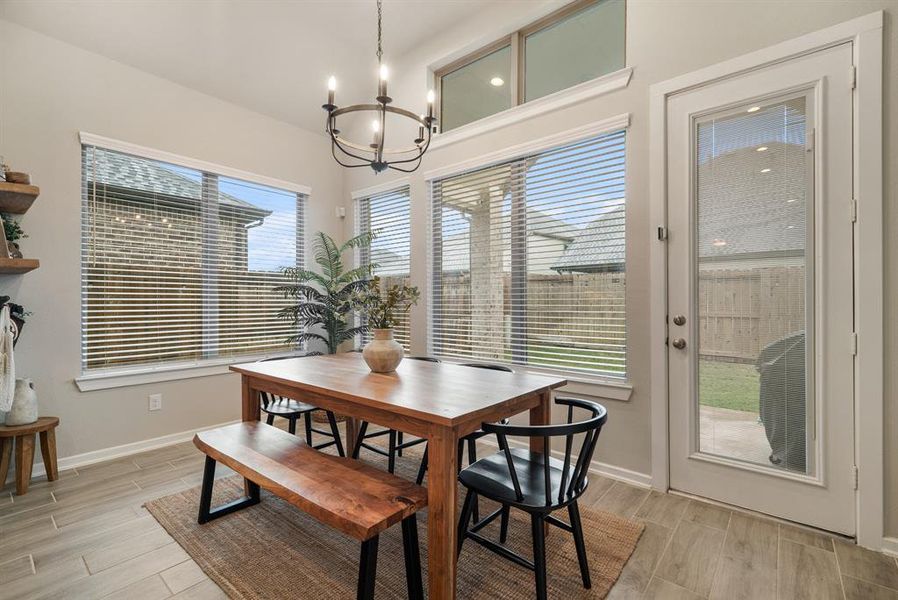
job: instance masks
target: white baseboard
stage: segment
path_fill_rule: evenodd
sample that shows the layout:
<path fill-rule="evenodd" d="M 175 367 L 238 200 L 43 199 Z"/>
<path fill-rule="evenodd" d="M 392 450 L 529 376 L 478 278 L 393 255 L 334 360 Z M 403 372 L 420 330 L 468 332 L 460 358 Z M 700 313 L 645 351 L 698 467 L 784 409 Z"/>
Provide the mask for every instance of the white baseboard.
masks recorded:
<path fill-rule="evenodd" d="M 887 554 L 898 557 L 898 538 L 894 537 L 884 537 L 882 540 L 882 551 Z"/>
<path fill-rule="evenodd" d="M 590 465 L 589 472 L 598 475 L 606 477 L 639 487 L 648 489 L 651 488 L 652 479 L 651 474 L 642 473 L 621 467 L 593 460 Z M 498 443 L 491 439 L 482 439 L 477 441 L 493 447 L 498 450 Z M 518 440 L 508 440 L 512 446 L 517 446 L 526 448 L 526 444 Z M 552 450 L 552 455 L 560 460 L 564 460 L 564 454 L 556 450 Z M 577 456 L 572 454 L 572 461 L 576 462 Z"/>
<path fill-rule="evenodd" d="M 111 460 L 192 440 L 195 433 L 212 429 L 233 423 L 239 422 L 237 420 L 167 435 L 131 443 L 65 457 L 58 460 L 58 470 L 62 471 L 85 466 L 100 462 Z M 43 463 L 36 463 L 33 469 L 32 478 L 43 476 L 46 472 Z M 12 468 L 6 483 L 13 481 L 14 475 Z"/>

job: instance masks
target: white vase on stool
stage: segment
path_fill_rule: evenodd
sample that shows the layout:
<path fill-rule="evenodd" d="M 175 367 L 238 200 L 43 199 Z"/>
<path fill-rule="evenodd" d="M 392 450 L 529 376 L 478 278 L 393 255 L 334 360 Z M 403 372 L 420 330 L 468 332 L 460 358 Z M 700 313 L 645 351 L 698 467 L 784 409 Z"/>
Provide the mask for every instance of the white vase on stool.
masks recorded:
<path fill-rule="evenodd" d="M 8 426 L 24 425 L 36 422 L 38 418 L 38 409 L 37 398 L 33 382 L 30 378 L 16 379 L 14 398 L 10 411 L 6 414 L 5 423 Z"/>

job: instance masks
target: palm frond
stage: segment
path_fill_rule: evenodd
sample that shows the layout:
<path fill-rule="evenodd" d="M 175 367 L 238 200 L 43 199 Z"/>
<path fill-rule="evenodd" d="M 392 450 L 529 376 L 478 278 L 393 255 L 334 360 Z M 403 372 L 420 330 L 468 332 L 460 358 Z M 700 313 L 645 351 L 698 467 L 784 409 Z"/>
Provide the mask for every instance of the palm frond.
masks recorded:
<path fill-rule="evenodd" d="M 341 254 L 347 250 L 352 249 L 370 246 L 373 240 L 377 238 L 378 232 L 376 231 L 370 231 L 366 232 L 363 232 L 348 240 L 338 249 Z"/>

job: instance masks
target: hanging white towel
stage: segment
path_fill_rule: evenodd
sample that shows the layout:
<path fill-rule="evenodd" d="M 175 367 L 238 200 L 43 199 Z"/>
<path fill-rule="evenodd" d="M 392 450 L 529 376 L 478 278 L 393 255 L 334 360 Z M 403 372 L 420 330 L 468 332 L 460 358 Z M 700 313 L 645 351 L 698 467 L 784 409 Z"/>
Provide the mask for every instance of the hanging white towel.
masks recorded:
<path fill-rule="evenodd" d="M 0 311 L 0 412 L 8 412 L 12 405 L 15 389 L 15 374 L 13 349 L 14 335 L 14 325 L 10 317 L 10 309 L 8 305 L 4 305 Z"/>

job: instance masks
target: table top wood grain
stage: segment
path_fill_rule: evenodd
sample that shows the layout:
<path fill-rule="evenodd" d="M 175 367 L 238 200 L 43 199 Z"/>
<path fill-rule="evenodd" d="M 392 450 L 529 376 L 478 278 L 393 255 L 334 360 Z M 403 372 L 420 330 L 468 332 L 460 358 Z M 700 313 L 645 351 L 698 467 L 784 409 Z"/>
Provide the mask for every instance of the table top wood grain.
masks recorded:
<path fill-rule="evenodd" d="M 404 359 L 395 372 L 384 374 L 372 373 L 359 353 L 358 352 L 232 365 L 231 370 L 251 378 L 278 383 L 292 388 L 330 396 L 443 426 L 454 426 L 490 413 L 500 406 L 521 398 L 543 393 L 565 385 L 568 381 L 557 377 L 519 372 L 512 373 L 467 367 L 444 362 L 436 363 Z"/>

